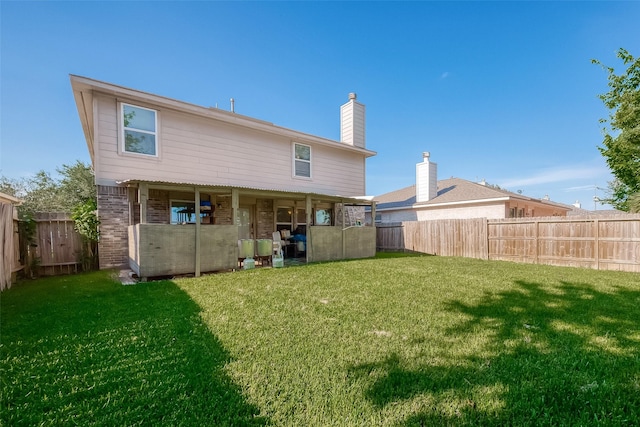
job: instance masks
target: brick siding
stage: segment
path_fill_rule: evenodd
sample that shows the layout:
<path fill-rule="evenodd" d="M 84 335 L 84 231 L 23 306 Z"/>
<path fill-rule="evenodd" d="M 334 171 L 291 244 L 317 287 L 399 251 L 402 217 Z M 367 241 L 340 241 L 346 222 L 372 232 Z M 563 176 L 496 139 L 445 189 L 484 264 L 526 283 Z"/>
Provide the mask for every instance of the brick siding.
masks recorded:
<path fill-rule="evenodd" d="M 100 221 L 99 264 L 101 269 L 116 268 L 128 266 L 128 236 L 129 214 L 129 207 L 127 195 L 127 188 L 121 187 L 102 186 L 100 184 L 97 189 L 98 214 Z"/>

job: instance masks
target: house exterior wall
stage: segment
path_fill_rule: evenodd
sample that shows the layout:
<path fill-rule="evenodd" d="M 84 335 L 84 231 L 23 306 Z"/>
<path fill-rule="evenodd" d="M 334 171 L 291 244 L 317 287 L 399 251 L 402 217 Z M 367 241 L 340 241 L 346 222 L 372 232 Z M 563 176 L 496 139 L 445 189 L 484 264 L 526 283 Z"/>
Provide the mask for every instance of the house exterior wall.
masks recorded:
<path fill-rule="evenodd" d="M 256 202 L 257 212 L 257 216 L 256 220 L 257 224 L 256 239 L 272 239 L 272 232 L 274 231 L 275 217 L 273 200 L 265 199 L 261 199 Z"/>
<path fill-rule="evenodd" d="M 514 209 L 521 212 L 523 217 L 539 217 L 562 216 L 566 216 L 566 209 L 559 208 L 538 203 L 533 203 L 524 201 L 512 201 L 506 206 L 505 218 L 511 217 L 510 213 L 511 209 Z M 516 215 L 517 217 L 521 215 Z"/>
<path fill-rule="evenodd" d="M 500 218 L 505 218 L 505 204 L 503 202 L 498 204 L 493 204 L 453 207 L 433 208 L 421 210 L 422 209 L 416 209 L 417 220 L 420 221 L 424 220 L 447 219 L 458 219 L 481 218 L 495 219 Z"/>
<path fill-rule="evenodd" d="M 123 153 L 119 146 L 118 101 L 114 96 L 101 95 L 93 97 L 97 116 L 95 165 L 96 179 L 99 184 L 113 185 L 118 180 L 132 179 L 137 180 L 182 182 L 207 185 L 244 186 L 248 187 L 351 196 L 361 196 L 365 194 L 365 155 L 356 152 L 336 149 L 312 142 L 244 128 L 210 118 L 191 115 L 168 109 L 158 109 L 151 105 L 133 100 L 121 100 L 158 111 L 158 156 L 154 157 Z M 293 177 L 293 142 L 311 146 L 312 177 L 308 179 Z"/>
<path fill-rule="evenodd" d="M 380 222 L 385 223 L 412 221 L 418 221 L 442 219 L 454 219 L 487 218 L 494 219 L 501 218 L 505 218 L 506 212 L 504 204 L 498 204 L 494 205 L 468 206 L 421 209 L 418 208 L 414 209 L 410 208 L 406 209 L 389 211 L 377 211 L 380 216 Z"/>
<path fill-rule="evenodd" d="M 152 190 L 149 193 L 149 198 L 147 202 L 147 222 L 157 224 L 170 224 L 170 213 L 168 192 L 164 191 Z"/>
<path fill-rule="evenodd" d="M 566 216 L 566 211 L 560 208 L 555 207 L 533 202 L 521 201 L 512 201 L 489 204 L 467 205 L 439 207 L 419 208 L 411 208 L 389 211 L 377 211 L 380 215 L 382 223 L 447 219 L 464 219 L 477 218 L 498 219 L 509 218 L 511 214 L 511 209 L 515 209 L 521 212 L 523 217 L 531 217 Z"/>
<path fill-rule="evenodd" d="M 377 211 L 378 214 L 380 214 L 381 222 L 386 223 L 392 222 L 415 221 L 417 220 L 417 214 L 415 210 L 407 209 L 408 210 L 386 211 Z"/>
<path fill-rule="evenodd" d="M 376 153 L 365 149 L 364 130 L 364 105 L 349 101 L 356 107 L 350 119 L 356 141 L 340 142 L 291 130 L 246 116 L 212 108 L 206 108 L 151 94 L 77 76 L 71 76 L 74 97 L 91 157 L 98 188 L 98 215 L 101 222 L 100 268 L 116 268 L 128 265 L 130 261 L 139 269 L 145 267 L 137 262 L 148 254 L 139 254 L 141 233 L 151 233 L 155 240 L 158 228 L 147 229 L 147 225 L 162 226 L 171 223 L 171 200 L 192 200 L 198 190 L 202 201 L 210 201 L 215 208 L 213 218 L 216 226 L 230 226 L 238 232 L 233 219 L 232 198 L 244 191 L 239 201 L 239 208 L 251 208 L 254 239 L 270 238 L 275 226 L 276 208 L 290 192 L 294 207 L 307 206 L 309 193 L 321 200 L 323 195 L 355 198 L 366 195 L 365 180 L 365 160 Z M 122 103 L 153 110 L 156 114 L 155 130 L 157 143 L 155 156 L 125 152 L 123 146 Z M 295 143 L 310 146 L 311 177 L 295 177 Z M 188 239 L 184 228 L 176 238 Z M 184 196 L 175 194 L 172 188 L 185 191 Z M 228 189 L 231 194 L 220 194 L 222 187 Z M 135 224 L 143 227 L 134 228 L 131 235 L 128 228 Z M 216 234 L 205 225 L 202 230 Z M 225 246 L 231 237 L 224 235 Z M 301 194 L 308 198 L 301 201 Z M 141 205 L 139 197 L 145 197 Z"/>
<path fill-rule="evenodd" d="M 97 194 L 98 215 L 100 219 L 99 262 L 100 268 L 104 269 L 113 268 L 119 268 L 128 265 L 128 249 L 127 245 L 128 233 L 127 228 L 129 224 L 129 208 L 127 192 L 127 188 L 98 185 Z"/>

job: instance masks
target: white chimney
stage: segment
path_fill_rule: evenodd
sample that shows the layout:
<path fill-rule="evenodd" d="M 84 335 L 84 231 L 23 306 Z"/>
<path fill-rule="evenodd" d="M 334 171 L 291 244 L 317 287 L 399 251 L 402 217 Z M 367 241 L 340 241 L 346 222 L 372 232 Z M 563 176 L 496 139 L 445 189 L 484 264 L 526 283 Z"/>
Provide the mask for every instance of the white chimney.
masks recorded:
<path fill-rule="evenodd" d="M 581 208 L 581 204 L 579 200 L 575 200 L 577 201 L 572 205 L 575 207 L 580 209 Z"/>
<path fill-rule="evenodd" d="M 437 196 L 437 164 L 429 161 L 430 153 L 425 151 L 423 154 L 423 162 L 416 165 L 416 201 L 417 203 L 429 201 Z"/>
<path fill-rule="evenodd" d="M 356 101 L 357 97 L 356 93 L 350 93 L 348 102 L 341 106 L 340 113 L 341 117 L 340 126 L 340 138 L 341 142 L 354 146 L 362 148 L 365 148 L 365 106 L 362 104 Z"/>

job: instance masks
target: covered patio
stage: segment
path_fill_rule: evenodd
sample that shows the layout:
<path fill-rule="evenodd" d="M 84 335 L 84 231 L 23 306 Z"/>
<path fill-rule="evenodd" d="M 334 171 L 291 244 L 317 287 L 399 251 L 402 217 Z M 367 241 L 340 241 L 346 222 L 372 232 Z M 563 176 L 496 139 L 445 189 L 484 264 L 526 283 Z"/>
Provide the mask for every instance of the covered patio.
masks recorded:
<path fill-rule="evenodd" d="M 118 183 L 127 187 L 129 204 L 128 249 L 129 268 L 141 279 L 164 276 L 191 274 L 198 276 L 206 272 L 237 270 L 246 255 L 240 253 L 239 241 L 254 241 L 255 256 L 261 255 L 261 265 L 271 265 L 272 249 L 267 256 L 264 251 L 264 240 L 275 241 L 274 232 L 283 230 L 305 242 L 296 247 L 292 237 L 290 248 L 284 251 L 285 259 L 296 255 L 304 262 L 311 262 L 371 257 L 375 255 L 376 239 L 375 227 L 365 223 L 365 207 L 375 211 L 375 204 L 371 199 L 309 193 L 301 193 L 253 188 L 214 186 L 129 180 Z"/>

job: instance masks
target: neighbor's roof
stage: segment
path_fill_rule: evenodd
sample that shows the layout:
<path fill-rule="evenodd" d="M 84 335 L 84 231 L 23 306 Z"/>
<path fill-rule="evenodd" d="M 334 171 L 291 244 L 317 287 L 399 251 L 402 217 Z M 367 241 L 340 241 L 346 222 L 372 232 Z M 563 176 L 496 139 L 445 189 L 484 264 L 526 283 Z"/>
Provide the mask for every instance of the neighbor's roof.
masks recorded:
<path fill-rule="evenodd" d="M 437 181 L 437 196 L 426 202 L 416 203 L 416 186 L 414 185 L 377 196 L 373 199 L 377 202 L 377 210 L 406 208 L 414 206 L 425 206 L 445 204 L 455 204 L 467 202 L 477 202 L 493 200 L 507 200 L 511 199 L 528 200 L 551 205 L 561 208 L 571 209 L 564 205 L 546 200 L 536 199 L 518 194 L 494 187 L 473 182 L 459 178 L 451 178 Z"/>

